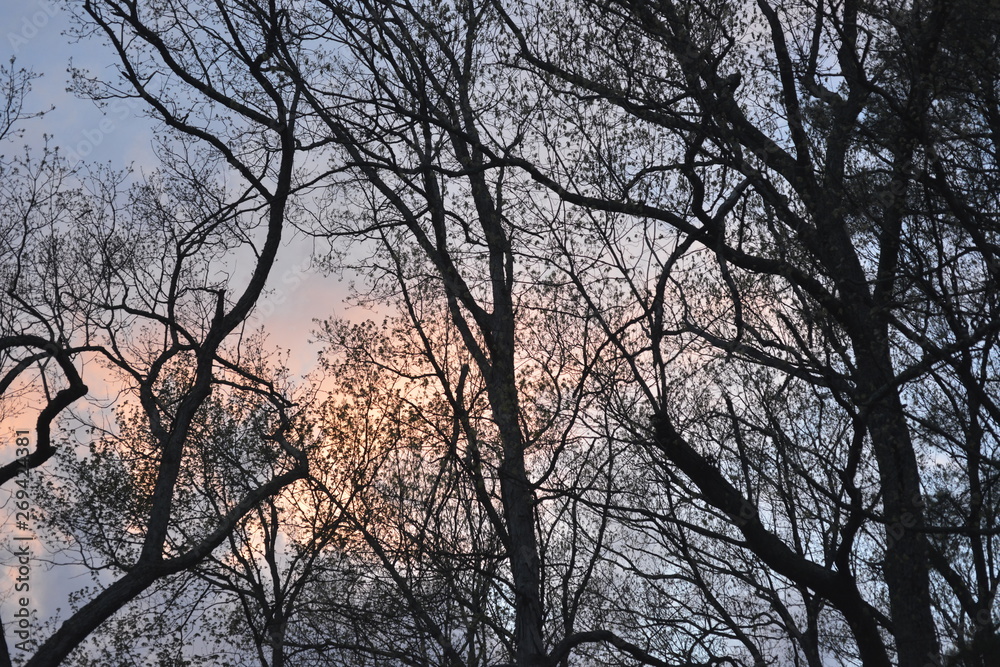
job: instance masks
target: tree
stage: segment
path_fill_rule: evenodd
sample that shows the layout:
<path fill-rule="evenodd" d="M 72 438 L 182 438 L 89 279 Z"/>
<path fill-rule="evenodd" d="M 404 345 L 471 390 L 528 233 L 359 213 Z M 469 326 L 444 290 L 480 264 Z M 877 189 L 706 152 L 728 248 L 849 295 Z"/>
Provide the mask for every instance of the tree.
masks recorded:
<path fill-rule="evenodd" d="M 57 562 L 90 569 L 96 590 L 107 586 L 108 572 L 127 571 L 141 556 L 151 502 L 151 486 L 158 473 L 159 449 L 144 412 L 135 405 L 120 405 L 114 428 L 88 429 L 86 447 L 66 443 L 34 499 L 49 528 L 49 540 L 59 546 Z M 259 562 L 278 568 L 280 554 L 274 527 L 266 518 L 265 507 L 276 513 L 278 496 L 296 486 L 285 481 L 278 490 L 242 510 L 234 526 L 228 527 L 208 555 L 169 576 L 159 577 L 141 602 L 123 609 L 124 625 L 94 631 L 94 638 L 73 656 L 85 664 L 102 664 L 112 658 L 124 663 L 128 652 L 138 664 L 159 644 L 163 654 L 179 660 L 189 652 L 183 644 L 192 641 L 204 651 L 211 647 L 216 657 L 232 649 L 233 633 L 229 630 L 227 642 L 212 636 L 210 619 L 242 590 L 231 581 L 235 573 L 251 579 Z M 169 558 L 187 554 L 234 517 L 233 508 L 278 479 L 287 480 L 288 454 L 272 436 L 284 417 L 289 439 L 301 445 L 309 440 L 293 410 L 278 417 L 263 396 L 218 387 L 196 416 L 185 450 L 186 462 L 179 475 L 164 551 Z M 261 342 L 248 341 L 243 345 L 243 369 L 281 383 L 283 374 L 264 357 Z M 160 399 L 170 406 L 191 382 L 191 370 L 177 366 L 166 370 Z M 275 570 L 275 586 L 281 586 L 280 574 Z M 258 583 L 249 593 L 262 595 Z M 194 625 L 184 620 L 193 616 L 199 620 Z M 204 664 L 214 664 L 206 654 Z"/>
<path fill-rule="evenodd" d="M 515 365 L 514 275 L 511 236 L 501 194 L 494 195 L 482 155 L 464 135 L 479 136 L 480 126 L 472 96 L 480 91 L 472 89 L 480 64 L 471 49 L 492 26 L 483 22 L 489 8 L 470 5 L 455 12 L 444 6 L 438 14 L 429 5 L 409 4 L 394 6 L 361 3 L 357 6 L 320 3 L 330 13 L 329 38 L 346 46 L 351 61 L 340 71 L 346 88 L 330 90 L 323 80 L 315 80 L 287 47 L 281 50 L 286 69 L 301 88 L 326 133 L 342 146 L 351 164 L 357 166 L 373 188 L 372 217 L 362 218 L 361 228 L 332 228 L 333 234 L 366 233 L 380 244 L 390 279 L 396 280 L 402 303 L 424 341 L 420 344 L 433 376 L 447 398 L 471 450 L 467 472 L 509 560 L 514 610 L 513 650 L 522 665 L 540 662 L 543 651 L 540 567 L 532 487 L 525 468 L 526 435 L 523 429 Z M 461 369 L 447 366 L 430 343 L 432 333 L 421 327 L 410 292 L 407 256 L 396 250 L 396 244 L 412 241 L 439 282 L 454 326 L 484 386 L 500 452 L 494 464 L 501 508 L 498 513 L 480 462 L 487 463 L 464 405 Z M 447 180 L 467 193 L 468 210 L 454 211 L 445 191 Z M 462 662 L 442 634 L 436 633 L 450 663 Z M 470 252 L 451 246 L 456 234 L 465 234 Z M 465 170 L 462 180 L 443 178 L 442 170 Z M 356 85 L 350 78 L 359 66 Z"/>
<path fill-rule="evenodd" d="M 546 318 L 551 298 L 520 275 L 545 269 L 529 182 L 489 155 L 503 154 L 521 141 L 518 106 L 505 101 L 518 85 L 501 66 L 503 34 L 492 4 L 323 3 L 307 14 L 311 31 L 341 47 L 326 68 L 278 42 L 282 69 L 298 86 L 325 133 L 340 145 L 352 173 L 333 190 L 354 198 L 351 211 L 321 220 L 323 235 L 367 241 L 374 254 L 360 270 L 371 276 L 375 299 L 398 305 L 406 324 L 390 333 L 408 347 L 372 355 L 368 363 L 392 369 L 401 377 L 431 384 L 442 398 L 451 424 L 433 428 L 425 442 L 436 443 L 441 469 L 392 485 L 403 495 L 418 490 L 417 517 L 438 506 L 437 495 L 448 489 L 450 502 L 467 501 L 463 513 L 483 513 L 469 523 L 493 531 L 491 540 L 465 533 L 477 557 L 493 563 L 492 544 L 499 545 L 504 563 L 475 566 L 482 576 L 497 571 L 498 584 L 483 583 L 490 597 L 478 597 L 474 587 L 456 593 L 473 614 L 491 619 L 485 628 L 495 638 L 481 641 L 434 618 L 441 603 L 430 604 L 411 594 L 412 584 L 392 574 L 425 632 L 438 644 L 444 664 L 498 664 L 539 665 L 564 658 L 579 644 L 610 641 L 625 654 L 652 659 L 644 650 L 604 628 L 583 628 L 580 607 L 602 566 L 603 530 L 588 544 L 580 515 L 603 512 L 600 501 L 590 506 L 561 486 L 581 483 L 568 470 L 580 439 L 571 422 L 587 394 L 574 394 L 575 376 L 587 375 L 574 355 L 590 352 L 535 339 L 535 332 L 556 334 L 553 320 Z M 452 546 L 421 567 L 436 570 L 455 555 Z M 562 619 L 544 607 L 550 593 L 564 600 Z M 460 564 L 441 569 L 450 586 L 460 579 Z M 571 545 L 559 540 L 565 519 L 573 519 Z M 555 484 L 544 501 L 537 496 L 546 480 Z M 384 540 L 373 534 L 365 539 L 373 549 Z M 494 649 L 485 654 L 472 651 L 475 642 Z M 388 556 L 379 556 L 387 570 L 396 567 Z M 428 521 L 410 520 L 428 530 Z M 433 550 L 413 558 L 431 558 Z M 430 486 L 431 497 L 419 495 Z"/>
<path fill-rule="evenodd" d="M 238 101 L 219 93 L 189 100 L 192 106 L 181 110 L 178 85 L 188 85 L 201 96 L 205 83 L 191 77 L 171 54 L 185 51 L 166 32 L 148 33 L 150 57 L 163 57 L 163 65 L 178 77 L 164 88 L 153 89 L 137 58 L 121 72 L 132 93 L 80 76 L 79 87 L 101 101 L 130 95 L 142 99 L 176 135 L 176 141 L 161 144 L 164 168 L 157 176 L 122 193 L 121 181 L 103 174 L 92 197 L 83 193 L 72 207 L 35 209 L 4 229 L 5 280 L 3 390 L 36 367 L 46 399 L 34 432 L 35 451 L 4 468 L 3 482 L 50 459 L 56 451 L 50 431 L 56 417 L 88 391 L 78 370 L 87 354 L 136 406 L 150 443 L 142 485 L 126 490 L 141 500 L 142 516 L 134 519 L 130 556 L 111 562 L 118 575 L 39 645 L 29 665 L 57 665 L 102 622 L 161 578 L 189 569 L 204 560 L 257 504 L 306 474 L 306 459 L 292 437 L 289 399 L 265 371 L 247 364 L 244 325 L 264 287 L 278 251 L 295 191 L 295 101 L 273 86 L 263 85 L 259 99 Z M 257 470 L 237 495 L 227 497 L 215 519 L 179 540 L 176 510 L 185 491 L 180 483 L 197 460 L 197 423 L 214 391 L 259 400 L 268 427 L 259 436 L 273 449 L 271 467 Z M 205 130 L 220 127 L 207 102 L 235 109 L 257 130 L 225 135 L 236 127 L 233 115 L 215 135 Z M 212 261 L 240 250 L 251 267 L 245 279 L 219 272 Z M 123 6 L 108 7 L 106 15 L 90 4 L 84 6 L 115 48 L 127 50 L 108 20 Z M 260 75 L 259 63 L 239 60 L 215 64 L 233 76 L 241 62 L 248 76 Z M 50 191 L 53 203 L 61 205 L 72 195 L 57 184 Z M 74 214 L 72 227 L 58 216 L 35 220 L 53 210 Z M 47 387 L 53 360 L 62 375 Z M 31 204 L 39 200 L 16 192 L 19 203 Z"/>
<path fill-rule="evenodd" d="M 290 436 L 290 403 L 266 368 L 253 366 L 248 345 L 237 338 L 227 341 L 228 330 L 238 327 L 253 301 L 243 298 L 244 315 L 227 307 L 223 286 L 213 280 L 203 261 L 227 241 L 216 234 L 228 221 L 215 208 L 200 211 L 187 205 L 205 203 L 200 197 L 183 199 L 193 192 L 148 186 L 134 192 L 130 212 L 118 211 L 115 218 L 95 217 L 93 227 L 81 221 L 73 232 L 54 231 L 46 246 L 53 252 L 48 259 L 23 255 L 24 266 L 43 267 L 44 275 L 57 278 L 40 293 L 48 303 L 66 304 L 67 319 L 78 318 L 82 325 L 68 332 L 86 339 L 74 348 L 96 353 L 110 377 L 130 391 L 149 444 L 142 446 L 134 431 L 127 449 L 145 454 L 135 464 L 141 471 L 126 477 L 133 484 L 96 489 L 105 500 L 95 508 L 97 525 L 86 524 L 86 513 L 63 517 L 85 532 L 89 527 L 101 535 L 110 529 L 102 521 L 113 515 L 112 506 L 125 493 L 139 511 L 121 526 L 128 549 L 117 543 L 109 564 L 122 574 L 62 625 L 39 649 L 31 664 L 57 664 L 98 624 L 158 579 L 189 568 L 203 560 L 256 504 L 305 474 L 305 460 Z M 254 475 L 221 501 L 216 519 L 187 532 L 178 522 L 190 469 L 200 461 L 198 422 L 212 391 L 258 398 L 263 413 L 260 436 L 274 448 L 269 468 L 254 461 Z M 28 290 L 17 293 L 20 303 L 31 303 Z M 83 257 L 98 257 L 97 265 L 81 263 Z M 116 219 L 113 229 L 102 224 L 105 219 Z M 184 220 L 191 214 L 197 215 L 192 224 Z M 245 215 L 237 211 L 231 222 Z M 178 376 L 178 368 L 192 369 Z"/>
<path fill-rule="evenodd" d="M 30 391 L 26 377 L 36 370 L 55 380 L 40 399 L 44 403 L 35 426 L 34 451 L 19 460 L 4 463 L 0 470 L 0 484 L 5 483 L 24 470 L 42 465 L 52 454 L 51 427 L 61 412 L 85 395 L 88 390 L 73 363 L 77 349 L 67 348 L 65 308 L 47 298 L 44 286 L 46 276 L 28 261 L 34 255 L 45 265 L 47 249 L 41 239 L 49 229 L 85 212 L 87 202 L 72 189 L 72 173 L 57 155 L 45 147 L 40 160 L 29 153 L 15 159 L 0 155 L 0 173 L 3 183 L 3 213 L 0 224 L 3 294 L 0 298 L 3 305 L 0 327 L 0 400 L 0 415 L 7 418 L 18 411 L 17 399 Z M 25 109 L 25 101 L 36 73 L 14 67 L 13 58 L 9 66 L 0 67 L 2 96 L 0 108 L 0 141 L 10 142 L 22 135 L 24 122 L 43 114 Z M 59 368 L 46 368 L 51 363 Z"/>
<path fill-rule="evenodd" d="M 655 465 L 693 485 L 691 498 L 726 522 L 713 539 L 732 543 L 821 606 L 833 608 L 848 625 L 863 664 L 936 664 L 940 632 L 957 618 L 938 614 L 942 604 L 960 606 L 960 632 L 992 637 L 993 576 L 988 554 L 994 538 L 981 517 L 993 494 L 993 425 L 978 397 L 990 393 L 985 374 L 997 328 L 995 278 L 994 161 L 997 46 L 993 5 L 974 27 L 971 6 L 960 3 L 767 3 L 748 5 L 724 2 L 634 2 L 555 4 L 505 14 L 527 64 L 547 77 L 556 101 L 551 108 L 575 152 L 544 164 L 515 156 L 515 161 L 569 202 L 592 211 L 597 249 L 635 298 L 630 315 L 611 319 L 606 302 L 589 300 L 628 366 L 623 380 L 641 386 L 652 420 L 643 440 Z M 694 421 L 669 391 L 669 357 L 693 346 L 728 371 L 714 386 L 716 406 Z M 815 426 L 806 429 L 774 404 L 809 391 L 846 426 L 834 451 L 824 451 Z M 940 473 L 935 458 L 957 467 L 962 509 L 945 520 L 932 507 Z M 647 254 L 622 249 L 621 220 L 643 220 Z M 562 259 L 564 273 L 588 294 L 587 275 L 569 248 Z M 767 379 L 756 403 L 742 366 Z M 718 288 L 708 290 L 687 278 L 692 264 Z M 816 500 L 825 508 L 819 525 L 803 535 Z M 967 556 L 942 551 L 941 540 L 961 541 Z M 567 138 L 540 128 L 551 150 Z M 678 239 L 674 245 L 652 241 L 663 229 Z M 953 82 L 945 73 L 950 66 L 964 73 Z M 940 428 L 943 413 L 958 430 Z"/>
<path fill-rule="evenodd" d="M 287 437 L 291 407 L 266 374 L 246 371 L 222 345 L 251 311 L 289 219 L 333 242 L 329 266 L 353 270 L 367 281 L 359 298 L 395 311 L 385 329 L 329 323 L 321 330 L 342 393 L 316 412 L 323 441 L 310 454 L 324 466 L 309 486 L 350 549 L 318 549 L 298 627 L 280 629 L 278 596 L 251 596 L 278 642 L 318 661 L 468 665 L 829 663 L 877 665 L 983 664 L 995 640 L 997 455 L 997 239 L 998 17 L 994 3 L 679 0 L 545 3 L 362 1 L 191 3 L 85 2 L 82 20 L 109 39 L 121 62 L 124 87 L 79 79 L 94 98 L 136 95 L 171 128 L 202 143 L 208 153 L 170 156 L 177 186 L 146 188 L 133 199 L 144 219 L 182 221 L 164 278 L 141 276 L 113 234 L 93 234 L 108 276 L 87 293 L 115 296 L 126 286 L 164 285 L 139 306 L 120 297 L 69 301 L 101 337 L 57 349 L 100 353 L 131 376 L 146 428 L 162 453 L 137 563 L 154 562 L 167 546 L 174 498 L 213 381 L 262 401 L 286 470 L 245 498 L 262 502 L 304 471 L 304 456 Z M 258 262 L 242 296 L 232 298 L 199 260 L 251 246 Z M 148 359 L 123 348 L 122 314 L 152 322 L 169 344 Z M 200 163 L 207 157 L 238 174 L 240 186 L 227 187 Z M 252 510 L 239 504 L 220 515 L 227 534 Z M 171 367 L 195 369 L 189 381 L 166 383 Z M 28 313 L 43 327 L 58 315 L 37 307 Z M 250 560 L 248 589 L 263 582 Z M 390 648 L 386 628 L 404 640 Z"/>

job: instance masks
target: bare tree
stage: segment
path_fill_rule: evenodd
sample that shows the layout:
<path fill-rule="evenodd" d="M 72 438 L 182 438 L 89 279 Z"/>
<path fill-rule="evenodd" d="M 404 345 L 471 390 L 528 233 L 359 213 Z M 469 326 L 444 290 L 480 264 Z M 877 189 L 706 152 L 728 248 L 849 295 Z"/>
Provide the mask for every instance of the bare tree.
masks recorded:
<path fill-rule="evenodd" d="M 133 526 L 134 551 L 113 563 L 118 575 L 41 643 L 29 665 L 58 665 L 91 631 L 155 582 L 202 562 L 259 503 L 306 474 L 306 461 L 290 430 L 290 401 L 268 370 L 247 363 L 244 326 L 265 286 L 281 242 L 295 191 L 296 105 L 294 94 L 265 78 L 256 54 L 238 49 L 212 61 L 212 70 L 196 59 L 183 40 L 184 29 L 202 30 L 201 45 L 211 48 L 215 17 L 195 27 L 159 11 L 149 14 L 135 5 L 86 3 L 80 10 L 88 17 L 81 30 L 98 30 L 123 57 L 121 88 L 79 75 L 79 89 L 99 100 L 137 97 L 175 133 L 175 140 L 162 143 L 163 171 L 125 193 L 115 179 L 99 179 L 96 196 L 83 197 L 71 221 L 49 218 L 39 225 L 26 215 L 4 240 L 14 270 L 5 287 L 5 350 L 4 389 L 36 367 L 43 382 L 47 365 L 58 364 L 62 377 L 57 385 L 38 385 L 47 397 L 35 430 L 35 452 L 4 468 L 5 479 L 48 460 L 55 452 L 50 430 L 56 416 L 87 392 L 79 368 L 84 354 L 136 405 L 151 442 L 143 478 L 131 489 L 144 513 Z M 256 398 L 265 414 L 260 437 L 274 449 L 270 467 L 255 469 L 239 492 L 225 498 L 216 516 L 181 538 L 177 510 L 186 491 L 182 483 L 198 460 L 197 423 L 212 394 L 222 392 Z M 249 22 L 239 34 L 249 40 L 256 29 L 262 48 L 278 16 L 272 14 L 269 23 L 258 17 L 238 17 Z M 242 254 L 250 268 L 243 276 L 219 269 L 218 260 Z M 240 72 L 258 87 L 212 88 L 216 80 L 234 84 Z M 49 191 L 57 204 L 70 195 L 56 187 Z M 234 43 L 218 37 L 213 43 L 231 49 Z M 160 22 L 155 29 L 142 22 L 147 18 Z M 148 76 L 151 69 L 170 76 Z M 146 51 L 135 50 L 145 39 Z"/>
<path fill-rule="evenodd" d="M 296 531 L 292 515 L 285 514 L 282 530 L 275 519 L 281 511 L 294 511 L 301 484 L 290 484 L 252 506 L 208 556 L 173 576 L 163 579 L 121 613 L 123 622 L 97 630 L 75 657 L 84 665 L 132 655 L 138 664 L 152 647 L 161 644 L 165 655 L 185 656 L 192 651 L 207 665 L 225 654 L 255 653 L 265 667 L 283 663 L 283 630 L 296 607 L 295 600 L 324 542 L 336 534 L 333 530 Z M 58 562 L 89 568 L 97 589 L 106 584 L 108 571 L 126 570 L 141 556 L 145 521 L 150 508 L 150 485 L 156 476 L 158 447 L 142 409 L 122 404 L 114 428 L 87 431 L 88 447 L 64 448 L 36 501 L 49 527 L 49 539 L 60 548 Z M 198 413 L 185 453 L 188 462 L 180 472 L 166 548 L 168 554 L 184 554 L 229 518 L 234 505 L 284 472 L 288 457 L 273 437 L 278 418 L 262 396 L 219 387 Z M 244 344 L 243 367 L 280 381 L 282 376 L 257 340 Z M 190 382 L 190 370 L 175 366 L 164 385 L 163 399 L 170 401 Z M 309 440 L 299 414 L 289 411 L 286 417 L 295 423 L 293 440 L 305 450 Z M 317 520 L 316 507 L 311 507 L 307 520 Z M 247 626 L 247 632 L 234 632 L 234 626 Z M 233 609 L 228 617 L 219 610 Z M 246 637 L 243 647 L 236 639 Z"/>
<path fill-rule="evenodd" d="M 996 309 L 992 164 L 995 158 L 996 13 L 991 4 L 982 25 L 973 25 L 971 6 L 960 3 L 752 3 L 571 3 L 507 12 L 507 26 L 519 37 L 522 61 L 547 77 L 554 100 L 547 126 L 541 127 L 551 159 L 514 159 L 567 201 L 591 211 L 597 248 L 581 256 L 566 247 L 562 268 L 588 298 L 623 359 L 623 382 L 635 383 L 651 417 L 651 431 L 636 429 L 654 464 L 672 484 L 690 484 L 689 498 L 723 523 L 709 534 L 719 549 L 733 543 L 797 591 L 807 633 L 786 620 L 788 634 L 817 662 L 818 606 L 835 610 L 852 634 L 858 657 L 864 664 L 937 664 L 941 631 L 960 646 L 965 632 L 992 637 L 995 588 L 988 556 L 993 533 L 982 523 L 982 478 L 994 479 L 992 426 L 984 428 L 983 407 L 969 396 L 989 394 L 986 376 L 958 369 L 991 368 Z M 716 368 L 708 408 L 692 413 L 670 384 L 678 355 L 702 354 Z M 595 296 L 583 261 L 599 255 L 634 301 L 624 313 Z M 959 466 L 966 500 L 948 521 L 930 509 L 941 467 Z M 969 548 L 965 580 L 939 546 L 944 534 Z M 944 404 L 962 436 L 928 435 Z M 785 408 L 792 396 L 812 394 L 811 424 Z M 939 614 L 945 589 L 965 620 Z M 833 414 L 837 438 L 831 442 L 823 414 Z M 571 127 L 570 152 L 555 153 Z M 734 581 L 748 581 L 742 568 L 728 573 Z M 639 232 L 631 246 L 621 227 Z M 953 82 L 942 73 L 949 68 L 962 72 Z M 771 606 L 787 618 L 787 604 Z"/>
<path fill-rule="evenodd" d="M 47 423 L 82 394 L 73 355 L 98 354 L 124 375 L 150 437 L 152 491 L 124 583 L 82 610 L 97 623 L 168 570 L 200 563 L 261 502 L 304 473 L 304 453 L 289 439 L 291 406 L 271 377 L 242 365 L 240 329 L 261 291 L 290 217 L 334 242 L 329 264 L 363 277 L 359 299 L 393 311 L 384 328 L 328 324 L 321 332 L 341 394 L 318 410 L 314 507 L 340 532 L 313 552 L 297 628 L 276 584 L 277 550 L 226 574 L 206 574 L 244 599 L 255 646 L 331 664 L 729 664 L 984 664 L 995 641 L 997 454 L 997 247 L 998 10 L 994 3 L 675 0 L 547 3 L 363 1 L 189 3 L 85 2 L 82 21 L 109 40 L 122 62 L 122 86 L 79 78 L 80 88 L 100 100 L 133 95 L 188 142 L 174 143 L 167 175 L 134 194 L 125 231 L 90 224 L 75 236 L 101 266 L 63 281 L 19 298 L 21 318 L 44 333 L 18 342 L 9 379 L 50 358 L 62 369 Z M 259 434 L 283 463 L 256 489 L 218 505 L 188 552 L 173 543 L 189 456 L 213 386 L 261 401 L 272 428 Z M 239 249 L 250 250 L 254 267 L 244 284 L 214 273 L 208 261 Z M 31 266 L 42 266 L 43 248 L 65 257 L 54 234 L 34 236 Z M 70 647 L 95 627 L 72 620 L 53 646 Z M 258 516 L 262 533 L 277 536 L 279 501 Z M 152 238 L 166 239 L 166 259 L 150 250 Z M 111 188 L 103 210 L 123 210 Z"/>
<path fill-rule="evenodd" d="M 0 156 L 3 211 L 0 221 L 0 257 L 2 264 L 3 293 L 0 297 L 3 307 L 0 324 L 0 416 L 12 416 L 19 410 L 18 399 L 31 392 L 29 377 L 39 373 L 52 381 L 41 394 L 30 397 L 43 405 L 36 422 L 32 452 L 20 460 L 4 463 L 0 469 L 0 484 L 7 482 L 22 471 L 43 464 L 53 453 L 50 434 L 53 422 L 61 412 L 85 395 L 87 389 L 73 363 L 80 340 L 75 337 L 63 306 L 53 301 L 45 283 L 51 279 L 41 267 L 51 265 L 51 251 L 43 239 L 56 226 L 85 213 L 88 203 L 75 189 L 76 183 L 67 165 L 46 146 L 38 158 L 28 152 L 13 158 Z M 15 67 L 13 58 L 9 66 L 0 67 L 2 94 L 0 101 L 0 141 L 11 142 L 22 135 L 24 122 L 43 114 L 25 109 L 25 101 L 36 74 Z"/>

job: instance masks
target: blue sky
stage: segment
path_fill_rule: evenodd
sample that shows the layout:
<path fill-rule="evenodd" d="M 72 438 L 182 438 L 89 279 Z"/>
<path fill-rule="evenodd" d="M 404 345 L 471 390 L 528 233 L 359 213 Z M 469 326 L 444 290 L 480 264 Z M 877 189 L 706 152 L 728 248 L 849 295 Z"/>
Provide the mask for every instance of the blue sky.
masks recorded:
<path fill-rule="evenodd" d="M 74 42 L 64 33 L 71 26 L 70 15 L 61 2 L 50 0 L 34 0 L 30 2 L 0 2 L 0 24 L 4 29 L 0 42 L 3 58 L 16 57 L 16 67 L 23 67 L 43 75 L 33 83 L 33 89 L 27 103 L 29 111 L 55 107 L 44 119 L 25 124 L 25 144 L 40 144 L 44 133 L 52 136 L 52 142 L 73 159 L 79 158 L 99 162 L 113 161 L 120 166 L 131 163 L 139 167 L 152 163 L 151 122 L 142 115 L 140 107 L 119 103 L 103 111 L 90 101 L 78 99 L 67 91 L 69 64 L 90 70 L 96 74 L 107 73 L 113 67 L 109 50 L 97 42 Z"/>

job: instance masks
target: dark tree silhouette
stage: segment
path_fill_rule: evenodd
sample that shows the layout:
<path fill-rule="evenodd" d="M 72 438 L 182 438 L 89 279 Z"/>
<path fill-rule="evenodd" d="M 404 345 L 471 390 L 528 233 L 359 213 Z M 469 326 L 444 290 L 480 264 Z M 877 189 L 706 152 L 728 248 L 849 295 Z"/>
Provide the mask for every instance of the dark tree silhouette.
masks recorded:
<path fill-rule="evenodd" d="M 259 297 L 285 230 L 292 222 L 332 246 L 320 261 L 361 278 L 356 300 L 388 313 L 385 328 L 328 321 L 319 331 L 337 394 L 312 412 L 315 506 L 335 519 L 321 540 L 289 628 L 274 597 L 244 595 L 251 633 L 271 638 L 271 660 L 339 664 L 555 665 L 986 664 L 996 640 L 998 464 L 998 174 L 1000 4 L 968 1 L 554 0 L 550 2 L 361 0 L 199 2 L 95 0 L 83 4 L 80 27 L 101 34 L 117 52 L 122 81 L 76 80 L 81 91 L 100 100 L 134 96 L 178 136 L 164 177 L 131 195 L 125 232 L 106 228 L 107 212 L 126 210 L 112 187 L 88 212 L 78 237 L 100 271 L 64 253 L 54 221 L 11 237 L 20 272 L 64 266 L 75 273 L 31 292 L 15 292 L 4 336 L 4 391 L 33 367 L 52 380 L 31 466 L 46 462 L 53 419 L 87 392 L 75 364 L 81 353 L 103 357 L 127 377 L 157 452 L 138 552 L 121 580 L 70 619 L 32 664 L 51 664 L 157 577 L 199 564 L 258 503 L 305 473 L 305 456 L 289 438 L 291 405 L 272 380 L 237 363 L 240 328 Z M 167 549 L 185 461 L 213 389 L 253 394 L 275 427 L 263 434 L 285 467 L 215 518 L 219 525 L 182 554 Z M 245 285 L 212 277 L 208 261 L 249 248 L 256 264 Z M 259 562 L 276 571 L 274 553 L 246 565 L 240 591 L 260 589 Z M 165 261 L 150 250 L 154 239 L 168 243 Z M 220 168 L 236 176 L 238 187 L 217 180 Z"/>

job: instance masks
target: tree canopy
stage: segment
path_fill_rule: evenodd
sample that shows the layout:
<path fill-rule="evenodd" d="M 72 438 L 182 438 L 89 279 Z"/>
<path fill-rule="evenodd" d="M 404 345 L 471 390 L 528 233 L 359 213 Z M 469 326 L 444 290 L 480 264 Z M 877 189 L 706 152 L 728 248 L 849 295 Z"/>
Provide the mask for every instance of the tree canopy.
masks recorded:
<path fill-rule="evenodd" d="M 1000 473 L 998 148 L 1000 141 L 1000 4 L 967 0 L 544 0 L 516 3 L 499 0 L 89 0 L 73 6 L 78 36 L 106 43 L 118 77 L 75 72 L 74 89 L 99 102 L 135 100 L 163 127 L 159 171 L 147 176 L 73 168 L 54 151 L 2 162 L 0 416 L 26 402 L 35 406 L 30 450 L 0 462 L 0 482 L 14 495 L 28 476 L 46 538 L 94 574 L 94 585 L 27 650 L 15 649 L 9 618 L 0 664 L 413 665 L 552 667 L 575 665 L 887 665 L 987 667 L 996 660 Z M 290 376 L 276 344 L 252 324 L 290 236 L 313 238 L 315 265 L 353 280 L 350 317 L 334 318 L 335 301 L 314 304 L 318 367 L 307 379 Z M 31 73 L 6 67 L 0 138 L 9 143 L 30 114 Z M 114 382 L 120 390 L 108 424 L 84 410 L 92 382 Z"/>

